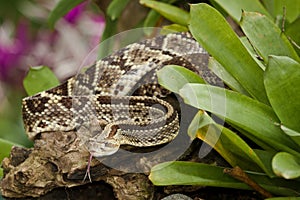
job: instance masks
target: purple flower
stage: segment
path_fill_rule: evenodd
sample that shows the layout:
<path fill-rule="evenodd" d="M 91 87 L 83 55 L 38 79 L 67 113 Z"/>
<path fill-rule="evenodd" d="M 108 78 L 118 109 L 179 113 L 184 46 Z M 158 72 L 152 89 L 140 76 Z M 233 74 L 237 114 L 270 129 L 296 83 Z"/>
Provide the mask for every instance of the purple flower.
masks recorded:
<path fill-rule="evenodd" d="M 93 15 L 92 17 L 91 15 L 91 20 L 95 26 L 96 28 L 96 29 L 93 33 L 91 37 L 90 43 L 92 48 L 93 48 L 98 45 L 101 39 L 102 34 L 105 26 L 105 18 L 103 16 L 99 15 Z"/>
<path fill-rule="evenodd" d="M 27 28 L 25 24 L 24 23 L 20 23 L 16 29 L 14 38 L 9 38 L 10 33 L 7 33 L 6 27 L 2 27 L 0 31 L 0 79 L 4 80 L 5 81 L 9 79 L 10 79 L 10 74 L 14 68 L 18 67 L 18 66 L 22 57 L 26 53 L 29 48 L 29 39 L 27 33 Z"/>
<path fill-rule="evenodd" d="M 64 17 L 64 19 L 70 23 L 71 24 L 75 24 L 78 19 L 84 10 L 86 6 L 86 2 L 82 2 L 84 3 L 81 3 L 68 12 Z"/>
<path fill-rule="evenodd" d="M 105 21 L 103 16 L 92 12 L 85 7 L 89 1 L 85 1 L 74 8 L 65 16 L 65 20 L 59 20 L 57 23 L 54 31 L 43 28 L 30 32 L 29 36 L 29 23 L 20 23 L 16 28 L 12 28 L 12 23 L 5 21 L 0 29 L 0 80 L 7 83 L 20 86 L 25 75 L 28 70 L 29 66 L 45 65 L 51 67 L 61 80 L 65 79 L 75 74 L 85 58 L 95 46 L 97 46 L 99 42 L 105 25 Z M 15 31 L 15 35 L 11 33 Z"/>

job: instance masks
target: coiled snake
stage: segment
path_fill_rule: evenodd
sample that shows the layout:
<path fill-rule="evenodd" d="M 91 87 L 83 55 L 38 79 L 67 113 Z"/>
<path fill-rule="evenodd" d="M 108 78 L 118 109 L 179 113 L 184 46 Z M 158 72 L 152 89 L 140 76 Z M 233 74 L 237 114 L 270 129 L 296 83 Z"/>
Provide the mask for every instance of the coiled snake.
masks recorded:
<path fill-rule="evenodd" d="M 38 133 L 50 131 L 67 131 L 77 129 L 78 135 L 92 155 L 98 157 L 112 154 L 118 150 L 121 144 L 127 144 L 135 146 L 153 146 L 171 141 L 177 135 L 179 128 L 179 119 L 178 114 L 169 103 L 159 98 L 168 94 L 167 90 L 158 85 L 156 71 L 169 64 L 181 65 L 198 73 L 208 82 L 215 83 L 215 77 L 204 64 L 208 58 L 206 51 L 187 33 L 172 33 L 129 45 L 122 49 L 99 61 L 83 73 L 69 79 L 64 83 L 54 88 L 23 99 L 23 119 L 26 131 L 30 138 L 34 138 Z"/>

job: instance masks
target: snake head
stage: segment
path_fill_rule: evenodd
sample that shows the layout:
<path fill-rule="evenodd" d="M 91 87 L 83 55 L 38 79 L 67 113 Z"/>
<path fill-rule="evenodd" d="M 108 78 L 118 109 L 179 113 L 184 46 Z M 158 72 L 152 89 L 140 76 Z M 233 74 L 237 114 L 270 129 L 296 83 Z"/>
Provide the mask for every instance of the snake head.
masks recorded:
<path fill-rule="evenodd" d="M 109 139 L 101 140 L 100 141 L 93 138 L 90 138 L 86 143 L 86 147 L 93 157 L 100 158 L 98 157 L 108 156 L 113 154 L 117 152 L 120 146 L 120 144 L 117 140 L 113 139 Z"/>

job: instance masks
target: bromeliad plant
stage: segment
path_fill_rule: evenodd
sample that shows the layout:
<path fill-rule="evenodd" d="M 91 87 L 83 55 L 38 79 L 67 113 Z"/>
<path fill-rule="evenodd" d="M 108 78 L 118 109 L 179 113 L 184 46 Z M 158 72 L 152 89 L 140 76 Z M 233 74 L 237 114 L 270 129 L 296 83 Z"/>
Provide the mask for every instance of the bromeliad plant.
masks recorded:
<path fill-rule="evenodd" d="M 179 66 L 167 66 L 158 72 L 159 81 L 161 85 L 181 96 L 186 103 L 200 109 L 189 127 L 188 134 L 193 138 L 197 137 L 209 144 L 233 167 L 239 166 L 248 175 L 243 179 L 247 184 L 239 181 L 223 173 L 223 168 L 199 163 L 185 162 L 172 162 L 160 164 L 151 169 L 150 180 L 157 185 L 203 185 L 246 189 L 250 189 L 250 185 L 258 190 L 263 189 L 273 194 L 283 196 L 300 196 L 300 65 L 300 59 L 292 44 L 300 41 L 290 39 L 299 37 L 287 36 L 273 21 L 272 17 L 259 2 L 251 1 L 251 7 L 244 4 L 242 16 L 240 20 L 235 8 L 229 6 L 221 1 L 215 1 L 238 22 L 246 37 L 238 37 L 223 17 L 218 11 L 206 4 L 191 5 L 190 13 L 182 12 L 189 21 L 186 24 L 182 23 L 173 27 L 183 26 L 188 28 L 195 38 L 212 56 L 209 63 L 209 68 L 213 71 L 229 86 L 231 90 L 204 84 L 200 77 L 196 78 L 194 73 Z M 155 9 L 163 15 L 176 23 L 178 16 L 174 15 L 177 9 L 169 5 L 168 9 L 162 11 L 157 2 L 142 0 L 143 4 Z M 299 34 L 299 19 L 293 18 L 294 22 L 287 25 L 287 34 L 295 33 Z M 217 123 L 208 115 L 207 111 L 225 120 L 233 129 L 229 129 Z M 259 149 L 254 149 L 236 133 L 241 134 L 259 146 Z M 283 15 L 291 20 L 293 15 Z M 247 11 L 257 10 L 261 13 Z M 284 20 L 280 25 L 288 23 Z M 257 183 L 257 187 L 253 185 L 253 181 Z M 271 197 L 267 193 L 265 197 Z"/>

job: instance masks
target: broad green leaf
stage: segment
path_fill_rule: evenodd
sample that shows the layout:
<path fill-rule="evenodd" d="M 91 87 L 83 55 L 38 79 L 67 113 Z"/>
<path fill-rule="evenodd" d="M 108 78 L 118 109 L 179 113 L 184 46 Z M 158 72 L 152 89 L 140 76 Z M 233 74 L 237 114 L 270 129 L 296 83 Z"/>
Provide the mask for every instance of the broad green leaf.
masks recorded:
<path fill-rule="evenodd" d="M 163 26 L 163 28 L 161 32 L 161 34 L 164 34 L 178 32 L 187 32 L 188 30 L 189 29 L 185 26 L 184 26 L 177 24 L 170 24 L 172 25 Z"/>
<path fill-rule="evenodd" d="M 283 125 L 280 125 L 280 128 L 288 135 L 300 146 L 300 133 L 289 128 Z"/>
<path fill-rule="evenodd" d="M 192 4 L 190 13 L 191 17 L 189 29 L 193 35 L 202 46 L 225 68 L 227 72 L 231 74 L 243 87 L 251 96 L 268 105 L 268 101 L 263 83 L 263 71 L 249 53 L 240 40 L 220 13 L 213 8 L 206 4 L 201 3 L 199 4 Z"/>
<path fill-rule="evenodd" d="M 254 49 L 253 45 L 249 42 L 249 39 L 245 36 L 241 37 L 240 38 L 240 39 L 243 44 L 246 48 L 252 57 L 260 67 L 263 71 L 264 71 L 266 67 L 265 66 L 262 61 L 262 59 Z"/>
<path fill-rule="evenodd" d="M 4 141 L 9 141 L 17 146 L 33 147 L 32 146 L 32 141 L 30 141 L 24 132 L 24 128 L 21 115 L 22 111 L 21 104 L 22 98 L 25 96 L 18 90 L 7 90 L 4 97 L 1 102 L 0 121 L 0 138 L 6 140 Z M 0 153 L 2 149 L 2 146 L 0 143 Z"/>
<path fill-rule="evenodd" d="M 30 96 L 42 91 L 49 89 L 58 85 L 59 83 L 58 79 L 56 77 L 53 73 L 48 67 L 44 66 L 40 66 L 38 67 L 31 67 L 27 75 L 24 79 L 23 81 L 23 85 L 28 95 Z"/>
<path fill-rule="evenodd" d="M 14 113 L 19 115 L 15 117 L 11 117 L 7 115 L 9 114 L 4 112 L 0 115 L 0 138 L 4 139 L 6 141 L 10 142 L 16 146 L 21 146 L 32 147 L 32 143 L 24 133 L 24 129 L 21 117 L 21 106 L 17 106 L 15 105 L 20 105 L 21 99 L 19 99 L 19 103 L 18 104 L 14 104 L 12 105 L 16 111 L 16 113 Z M 0 143 L 0 153 L 2 149 L 2 146 Z M 9 112 L 13 112 L 11 109 L 13 108 L 10 108 Z"/>
<path fill-rule="evenodd" d="M 249 186 L 233 178 L 228 175 L 223 173 L 224 168 L 219 167 L 205 164 L 192 162 L 177 161 L 175 162 L 170 162 L 162 163 L 153 167 L 150 174 L 149 178 L 153 184 L 160 186 L 167 185 L 193 185 L 206 186 L 221 187 L 241 189 L 250 189 Z M 294 181 L 288 181 L 281 179 L 271 179 L 266 176 L 267 175 L 248 172 L 247 171 L 247 175 L 253 180 L 268 191 L 274 194 L 286 196 L 296 195 L 300 195 L 300 189 L 296 184 L 300 182 Z"/>
<path fill-rule="evenodd" d="M 146 27 L 155 27 L 158 22 L 158 20 L 159 20 L 161 16 L 157 11 L 153 10 L 152 10 L 150 11 L 149 11 L 146 18 L 145 18 L 143 26 Z M 147 32 L 148 29 L 146 29 L 146 35 L 149 35 L 153 32 Z"/>
<path fill-rule="evenodd" d="M 190 125 L 188 130 L 188 134 L 193 137 L 196 134 L 198 138 L 204 141 L 216 150 L 232 167 L 239 166 L 244 170 L 259 171 L 263 170 L 270 176 L 274 176 L 272 170 L 266 166 L 264 162 L 258 157 L 253 149 L 243 140 L 237 134 L 230 130 L 215 123 L 205 112 L 200 110 L 196 115 Z"/>
<path fill-rule="evenodd" d="M 279 152 L 273 157 L 272 164 L 273 169 L 275 174 L 282 177 L 286 179 L 292 179 L 299 178 L 300 176 L 300 159 L 288 153 L 284 152 Z"/>
<path fill-rule="evenodd" d="M 0 147 L 1 145 L 0 154 L 0 164 L 4 158 L 9 156 L 12 146 L 17 146 L 15 145 L 21 146 L 18 144 L 16 144 L 6 140 L 0 138 Z"/>
<path fill-rule="evenodd" d="M 300 7 L 299 0 L 262 0 L 266 8 L 269 12 L 274 18 L 278 18 L 279 15 L 282 19 L 284 12 L 283 10 L 285 6 L 286 12 L 286 18 L 290 23 L 297 19 L 299 16 L 300 11 Z"/>
<path fill-rule="evenodd" d="M 53 28 L 58 19 L 59 19 L 65 15 L 66 14 L 73 8 L 85 0 L 71 0 L 73 1 L 67 0 L 60 0 L 56 5 L 54 9 L 51 12 L 48 18 L 48 23 L 51 28 Z"/>
<path fill-rule="evenodd" d="M 253 135 L 247 131 L 239 127 L 234 124 L 232 124 L 230 125 L 240 133 L 244 135 L 253 142 L 257 145 L 261 147 L 263 149 L 269 152 L 276 152 L 276 151 L 272 145 L 267 142 L 269 141 L 264 141 L 259 138 L 258 138 L 254 135 Z"/>
<path fill-rule="evenodd" d="M 106 25 L 103 33 L 101 38 L 101 42 L 102 42 L 109 38 L 115 34 L 117 29 L 117 22 L 119 21 L 115 20 L 112 20 L 108 17 L 106 17 Z"/>
<path fill-rule="evenodd" d="M 265 77 L 264 82 L 268 97 L 272 107 L 283 125 L 287 127 L 296 131 L 300 132 L 300 125 L 299 121 L 300 117 L 300 94 L 300 64 L 292 59 L 288 57 L 274 56 L 270 56 L 269 61 L 267 68 L 265 72 Z"/>
<path fill-rule="evenodd" d="M 14 143 L 11 142 L 0 138 L 0 164 L 0 166 L 2 162 L 4 158 L 9 156 L 11 151 L 12 146 L 22 146 L 22 145 Z M 0 167 L 0 180 L 3 175 L 3 169 Z"/>
<path fill-rule="evenodd" d="M 276 153 L 276 152 L 264 150 L 258 149 L 253 149 L 255 153 L 255 154 L 259 159 L 259 160 L 261 163 L 262 167 L 267 175 L 271 178 L 273 178 L 277 177 L 273 171 L 272 166 L 272 159 Z"/>
<path fill-rule="evenodd" d="M 299 48 L 300 40 L 300 16 L 298 19 L 293 22 L 293 23 L 288 25 L 286 28 L 285 35 L 286 33 L 286 35 L 289 39 L 293 45 L 295 50 L 297 51 L 298 55 L 300 55 L 300 46 Z"/>
<path fill-rule="evenodd" d="M 240 20 L 242 12 L 242 10 L 248 11 L 252 11 L 259 12 L 263 14 L 271 16 L 269 14 L 260 2 L 259 0 L 242 0 L 244 1 L 238 0 L 229 0 L 231 1 L 225 0 L 212 0 L 217 3 L 237 22 Z"/>
<path fill-rule="evenodd" d="M 224 168 L 219 167 L 200 163 L 189 162 L 179 161 L 173 162 L 167 162 L 159 164 L 153 167 L 149 176 L 149 180 L 150 179 L 154 185 L 162 186 L 163 185 L 196 185 L 211 186 L 224 187 L 244 189 L 250 189 L 248 186 L 227 175 L 223 173 Z"/>
<path fill-rule="evenodd" d="M 198 84 L 186 84 L 179 92 L 180 95 L 186 103 L 200 109 L 206 110 L 226 119 L 227 122 L 247 131 L 248 133 L 257 138 L 270 145 L 277 150 L 289 152 L 296 156 L 300 157 L 300 153 L 296 151 L 300 148 L 278 127 L 273 123 L 278 122 L 278 119 L 272 109 L 272 108 L 260 102 L 239 93 L 210 85 Z"/>
<path fill-rule="evenodd" d="M 207 126 L 214 123 L 213 119 L 209 116 L 208 115 L 205 111 L 201 110 L 200 109 L 193 119 L 190 124 L 188 130 L 188 135 L 190 136 L 191 140 L 196 139 L 194 138 L 199 137 L 198 130 Z M 200 138 L 198 138 L 202 140 L 204 139 Z"/>
<path fill-rule="evenodd" d="M 209 63 L 208 67 L 220 78 L 233 90 L 246 95 L 249 96 L 250 96 L 246 90 L 240 85 L 232 75 L 227 72 L 224 68 L 217 60 L 212 57 L 209 59 Z"/>
<path fill-rule="evenodd" d="M 109 5 L 107 9 L 107 14 L 111 19 L 112 20 L 116 20 L 122 13 L 122 12 L 127 5 L 130 1 L 131 0 L 113 0 Z"/>
<path fill-rule="evenodd" d="M 161 69 L 157 72 L 158 80 L 159 84 L 161 85 L 167 89 L 175 93 L 179 93 L 179 90 L 187 83 L 205 83 L 205 82 L 200 76 L 189 70 L 183 67 L 174 65 L 167 65 Z"/>
<path fill-rule="evenodd" d="M 287 38 L 275 24 L 267 17 L 258 13 L 248 12 L 243 12 L 242 19 L 240 23 L 243 30 L 249 40 L 259 53 L 266 63 L 268 62 L 268 56 L 271 55 L 284 56 L 288 56 L 296 60 L 300 60 L 296 52 L 291 44 Z"/>
<path fill-rule="evenodd" d="M 154 10 L 150 10 L 152 11 L 149 11 L 143 25 L 145 27 L 156 27 L 159 19 L 160 19 L 161 15 L 156 11 Z M 164 2 L 170 4 L 174 3 L 177 0 L 163 0 L 160 2 Z M 147 28 L 145 31 L 146 35 L 150 35 L 151 33 L 150 31 L 149 33 Z"/>
<path fill-rule="evenodd" d="M 101 59 L 105 57 L 110 54 L 113 50 L 114 42 L 115 42 L 114 40 L 110 40 L 109 38 L 116 34 L 117 28 L 117 24 L 118 20 L 112 20 L 108 17 L 106 17 L 106 25 L 102 35 L 101 40 L 100 46 L 98 52 L 98 59 Z"/>
<path fill-rule="evenodd" d="M 151 8 L 159 13 L 167 19 L 175 23 L 185 26 L 187 26 L 189 19 L 189 13 L 175 6 L 173 6 L 169 4 L 157 1 L 149 0 L 140 0 L 140 4 L 144 5 L 150 8 Z"/>

